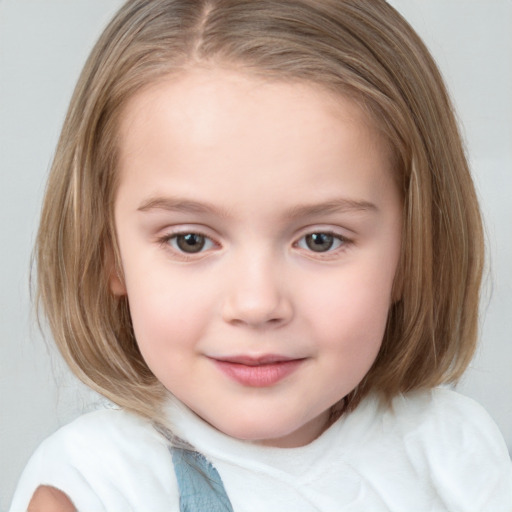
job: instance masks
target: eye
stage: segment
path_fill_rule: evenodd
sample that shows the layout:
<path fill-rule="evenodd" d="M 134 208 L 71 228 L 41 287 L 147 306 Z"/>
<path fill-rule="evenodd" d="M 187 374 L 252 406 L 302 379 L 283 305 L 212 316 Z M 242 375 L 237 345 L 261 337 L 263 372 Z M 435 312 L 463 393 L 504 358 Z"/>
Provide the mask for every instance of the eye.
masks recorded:
<path fill-rule="evenodd" d="M 213 241 L 207 237 L 198 233 L 182 233 L 171 236 L 166 241 L 176 250 L 183 253 L 192 254 L 198 253 L 204 250 L 209 249 L 213 246 Z"/>
<path fill-rule="evenodd" d="M 326 232 L 320 232 L 316 233 L 311 233 L 301 238 L 298 242 L 298 247 L 319 253 L 326 252 L 336 249 L 343 245 L 346 241 L 342 236 Z"/>

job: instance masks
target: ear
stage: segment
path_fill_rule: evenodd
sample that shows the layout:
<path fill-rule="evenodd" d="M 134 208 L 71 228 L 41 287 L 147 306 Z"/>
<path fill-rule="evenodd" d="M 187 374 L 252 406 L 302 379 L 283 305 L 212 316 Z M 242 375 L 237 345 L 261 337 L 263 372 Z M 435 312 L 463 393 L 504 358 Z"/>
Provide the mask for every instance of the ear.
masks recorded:
<path fill-rule="evenodd" d="M 113 266 L 110 273 L 109 279 L 109 283 L 110 289 L 113 295 L 117 297 L 127 296 L 127 291 L 123 280 L 118 270 Z"/>
<path fill-rule="evenodd" d="M 392 288 L 392 305 L 398 302 L 402 299 L 403 295 L 404 281 L 403 273 L 400 263 L 398 269 L 397 269 L 395 277 Z"/>
<path fill-rule="evenodd" d="M 122 273 L 120 269 L 120 265 L 117 264 L 113 249 L 109 249 L 106 254 L 107 268 L 107 272 L 109 284 L 110 291 L 114 296 L 119 297 L 126 296 L 127 292 Z"/>

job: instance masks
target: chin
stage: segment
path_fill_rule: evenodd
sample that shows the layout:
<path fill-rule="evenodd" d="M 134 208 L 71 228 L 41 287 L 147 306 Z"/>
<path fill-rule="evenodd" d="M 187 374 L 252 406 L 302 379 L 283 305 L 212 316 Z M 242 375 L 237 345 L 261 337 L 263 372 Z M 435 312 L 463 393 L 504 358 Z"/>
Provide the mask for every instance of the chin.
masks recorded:
<path fill-rule="evenodd" d="M 285 429 L 277 427 L 273 424 L 270 429 L 268 423 L 262 425 L 257 422 L 253 421 L 246 423 L 239 423 L 233 422 L 226 428 L 222 428 L 219 430 L 232 437 L 241 440 L 255 442 L 265 442 L 263 441 L 282 437 L 290 434 L 290 429 Z"/>
<path fill-rule="evenodd" d="M 298 447 L 308 444 L 316 438 L 322 431 L 318 429 L 315 429 L 315 425 L 307 424 L 297 424 L 296 422 L 282 421 L 281 423 L 269 425 L 269 418 L 268 416 L 262 421 L 257 421 L 248 417 L 247 421 L 233 421 L 226 425 L 215 426 L 220 430 L 227 435 L 237 439 L 267 446 L 286 448 Z"/>

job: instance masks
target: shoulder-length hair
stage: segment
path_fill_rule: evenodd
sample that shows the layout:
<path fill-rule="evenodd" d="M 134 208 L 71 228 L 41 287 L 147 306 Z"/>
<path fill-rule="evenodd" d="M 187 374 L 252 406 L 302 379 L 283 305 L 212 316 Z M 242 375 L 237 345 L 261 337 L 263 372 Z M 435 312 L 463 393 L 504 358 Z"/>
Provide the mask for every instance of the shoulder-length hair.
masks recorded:
<path fill-rule="evenodd" d="M 403 227 L 401 256 L 395 282 L 394 296 L 380 353 L 368 374 L 346 399 L 352 408 L 371 390 L 380 390 L 388 399 L 403 391 L 433 386 L 458 379 L 473 356 L 477 335 L 479 292 L 483 263 L 483 238 L 479 208 L 451 104 L 439 72 L 426 47 L 405 20 L 383 0 L 130 0 L 123 6 L 101 36 L 85 66 L 71 102 L 48 181 L 36 247 L 38 299 L 46 315 L 55 340 L 68 365 L 81 380 L 116 403 L 148 417 L 156 417 L 165 392 L 140 355 L 132 329 L 127 299 L 111 294 L 109 283 L 118 255 L 113 216 L 118 150 L 117 139 L 119 119 L 128 100 L 138 91 L 157 80 L 197 66 L 235 66 L 240 72 L 262 74 L 270 79 L 305 82 L 322 86 L 354 100 L 365 110 L 392 150 L 397 182 L 403 196 Z"/>

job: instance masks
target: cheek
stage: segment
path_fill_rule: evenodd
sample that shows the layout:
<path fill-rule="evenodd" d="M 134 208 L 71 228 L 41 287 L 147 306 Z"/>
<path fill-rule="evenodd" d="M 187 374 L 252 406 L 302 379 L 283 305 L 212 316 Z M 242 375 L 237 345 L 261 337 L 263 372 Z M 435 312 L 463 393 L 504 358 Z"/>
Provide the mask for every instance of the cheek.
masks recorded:
<path fill-rule="evenodd" d="M 133 273 L 132 275 L 144 275 L 144 278 L 130 280 L 130 275 L 127 276 L 127 288 L 131 316 L 136 340 L 143 356 L 150 368 L 172 364 L 181 358 L 183 353 L 198 346 L 211 322 L 211 316 L 215 314 L 218 302 L 217 297 L 218 293 L 211 289 L 208 281 L 193 279 L 184 271 L 170 272 L 160 271 L 147 271 L 142 274 Z"/>
<path fill-rule="evenodd" d="M 376 356 L 381 345 L 385 330 L 391 299 L 392 278 L 385 274 L 367 271 L 358 272 L 353 269 L 341 275 L 333 277 L 325 282 L 323 287 L 319 286 L 311 289 L 305 304 L 304 314 L 309 318 L 310 325 L 314 328 L 317 338 L 323 340 L 324 345 L 334 357 L 343 356 L 352 363 L 371 364 Z"/>
<path fill-rule="evenodd" d="M 343 396 L 355 388 L 361 382 L 372 366 L 381 348 L 388 316 L 389 302 L 386 294 L 376 294 L 367 289 L 360 288 L 344 296 L 325 304 L 324 310 L 318 310 L 317 323 L 317 339 L 322 340 L 321 354 L 326 374 L 331 376 L 327 385 L 332 387 L 333 396 Z"/>

